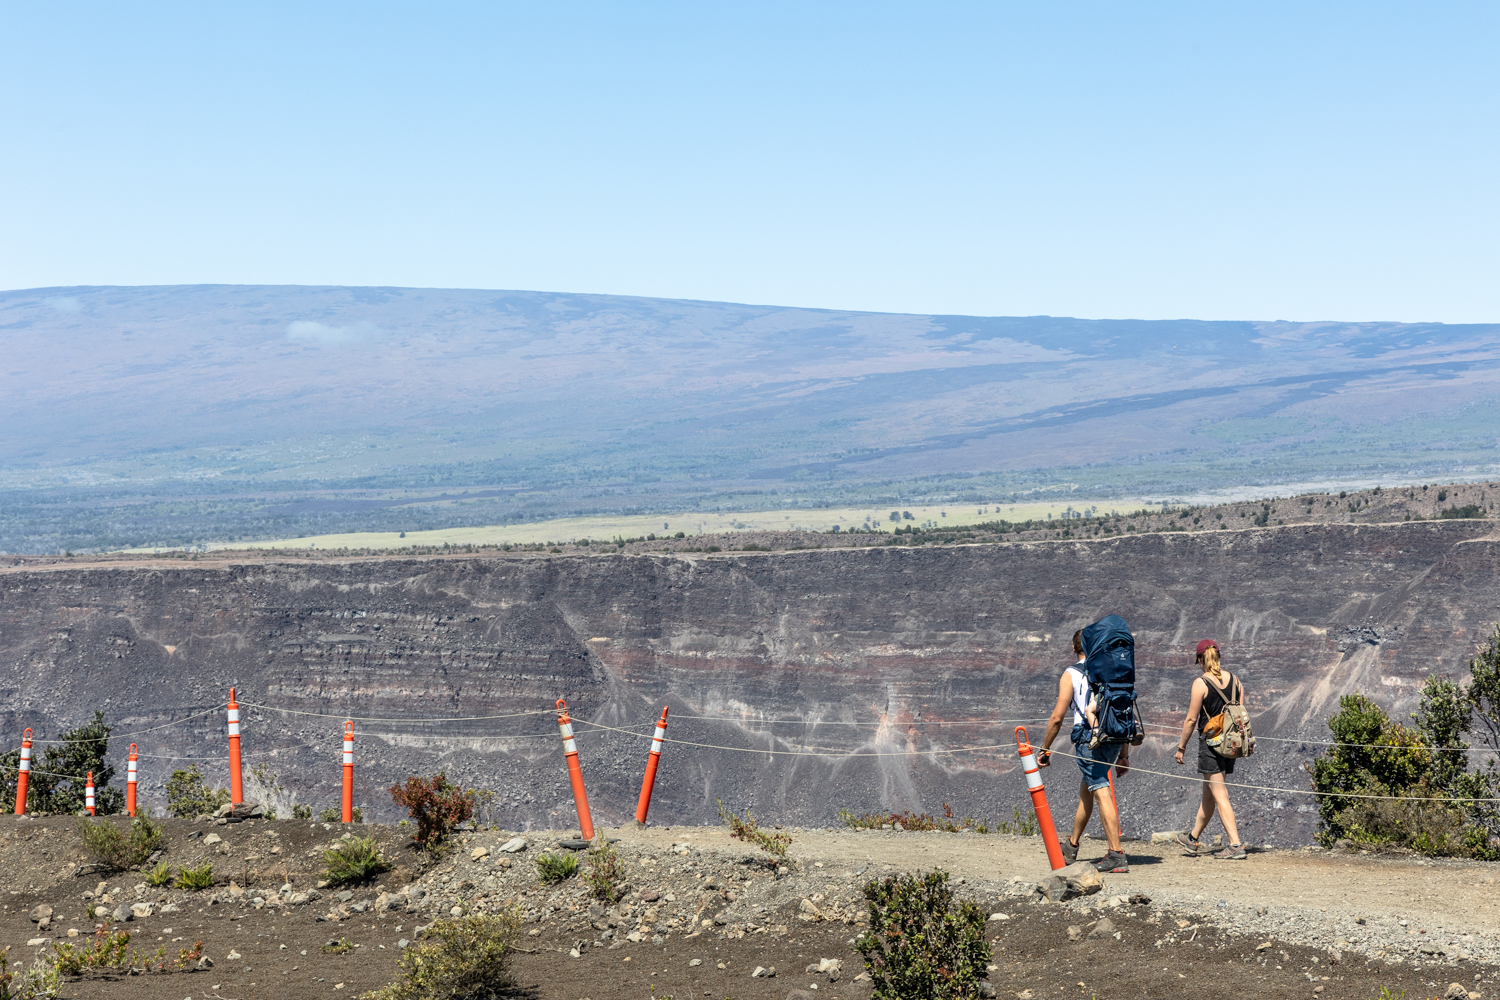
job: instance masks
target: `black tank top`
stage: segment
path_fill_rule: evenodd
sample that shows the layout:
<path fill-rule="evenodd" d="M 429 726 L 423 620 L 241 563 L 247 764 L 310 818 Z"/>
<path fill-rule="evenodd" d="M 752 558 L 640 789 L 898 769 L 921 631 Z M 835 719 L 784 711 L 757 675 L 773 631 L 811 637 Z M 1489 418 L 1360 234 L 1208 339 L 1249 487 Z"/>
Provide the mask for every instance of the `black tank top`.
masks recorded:
<path fill-rule="evenodd" d="M 1211 718 L 1222 712 L 1227 702 L 1225 695 L 1216 686 L 1207 673 L 1201 675 L 1207 687 L 1207 693 L 1201 703 L 1197 726 L 1197 731 L 1202 732 Z M 1223 686 L 1223 692 L 1232 692 L 1236 682 L 1234 676 L 1226 671 L 1225 676 L 1226 680 Z"/>

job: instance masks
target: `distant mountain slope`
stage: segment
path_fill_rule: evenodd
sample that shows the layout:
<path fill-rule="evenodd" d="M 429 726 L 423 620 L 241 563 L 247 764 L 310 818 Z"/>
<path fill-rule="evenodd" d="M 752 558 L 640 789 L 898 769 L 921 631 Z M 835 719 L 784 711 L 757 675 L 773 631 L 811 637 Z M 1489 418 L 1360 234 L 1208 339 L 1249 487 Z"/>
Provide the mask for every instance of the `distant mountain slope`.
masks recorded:
<path fill-rule="evenodd" d="M 36 289 L 0 293 L 5 364 L 0 366 L 0 550 L 27 551 L 270 536 L 317 531 L 495 522 L 598 510 L 841 502 L 870 498 L 960 495 L 984 500 L 1072 483 L 1093 496 L 1364 475 L 1450 475 L 1495 465 L 1500 426 L 1500 325 L 1197 322 L 891 315 L 608 296 L 501 291 L 273 286 Z"/>

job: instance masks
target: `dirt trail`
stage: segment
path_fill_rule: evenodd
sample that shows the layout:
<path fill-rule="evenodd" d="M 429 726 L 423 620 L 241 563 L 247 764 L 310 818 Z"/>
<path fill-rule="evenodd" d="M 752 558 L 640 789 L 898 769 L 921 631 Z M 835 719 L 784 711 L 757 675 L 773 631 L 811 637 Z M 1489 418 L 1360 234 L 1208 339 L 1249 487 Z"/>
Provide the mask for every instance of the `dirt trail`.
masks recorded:
<path fill-rule="evenodd" d="M 1130 841 L 1125 845 L 1132 862 L 1130 873 L 1106 876 L 1104 896 L 1142 893 L 1185 912 L 1198 912 L 1217 923 L 1231 924 L 1245 933 L 1292 934 L 1303 944 L 1351 947 L 1369 953 L 1402 951 L 1403 940 L 1438 943 L 1448 956 L 1500 961 L 1500 942 L 1482 942 L 1500 930 L 1499 866 L 1482 862 L 1422 859 L 1316 850 L 1252 850 L 1246 861 L 1220 861 L 1210 857 L 1189 857 L 1179 847 Z M 807 864 L 819 862 L 851 871 L 864 867 L 863 877 L 894 871 L 939 867 L 979 885 L 1020 880 L 1028 887 L 1049 872 L 1040 838 L 993 835 L 835 830 L 793 830 L 793 856 Z M 754 854 L 718 828 L 619 830 L 621 840 L 663 847 L 684 839 L 718 851 Z M 1103 855 L 1103 841 L 1085 839 L 1081 859 Z"/>

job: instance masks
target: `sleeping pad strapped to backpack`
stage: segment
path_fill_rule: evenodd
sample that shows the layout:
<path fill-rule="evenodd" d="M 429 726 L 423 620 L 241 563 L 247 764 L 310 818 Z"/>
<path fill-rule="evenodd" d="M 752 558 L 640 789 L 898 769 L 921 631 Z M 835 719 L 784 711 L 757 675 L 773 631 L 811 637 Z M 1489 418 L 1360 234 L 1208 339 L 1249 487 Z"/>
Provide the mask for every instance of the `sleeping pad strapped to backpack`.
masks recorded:
<path fill-rule="evenodd" d="M 1134 638 L 1123 618 L 1116 615 L 1109 615 L 1082 630 L 1082 641 L 1086 657 L 1085 671 L 1093 698 L 1097 703 L 1097 726 L 1094 730 L 1091 747 L 1101 744 L 1123 744 L 1140 745 L 1144 739 L 1144 730 L 1136 709 L 1134 649 Z"/>

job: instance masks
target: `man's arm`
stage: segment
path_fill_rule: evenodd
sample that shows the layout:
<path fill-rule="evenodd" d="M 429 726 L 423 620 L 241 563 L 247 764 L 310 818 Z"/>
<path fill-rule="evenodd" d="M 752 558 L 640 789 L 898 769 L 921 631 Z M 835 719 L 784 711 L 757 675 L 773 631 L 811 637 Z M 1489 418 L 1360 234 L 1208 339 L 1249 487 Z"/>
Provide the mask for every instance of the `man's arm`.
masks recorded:
<path fill-rule="evenodd" d="M 1059 689 L 1057 702 L 1049 719 L 1045 737 L 1038 759 L 1038 766 L 1043 767 L 1050 765 L 1050 746 L 1059 733 L 1072 700 L 1073 690 L 1071 682 L 1065 671 L 1059 681 Z"/>

